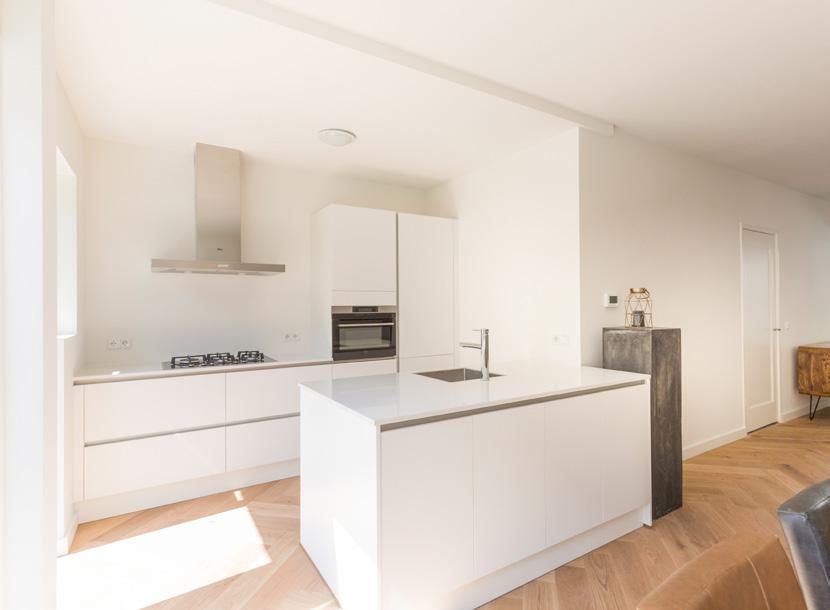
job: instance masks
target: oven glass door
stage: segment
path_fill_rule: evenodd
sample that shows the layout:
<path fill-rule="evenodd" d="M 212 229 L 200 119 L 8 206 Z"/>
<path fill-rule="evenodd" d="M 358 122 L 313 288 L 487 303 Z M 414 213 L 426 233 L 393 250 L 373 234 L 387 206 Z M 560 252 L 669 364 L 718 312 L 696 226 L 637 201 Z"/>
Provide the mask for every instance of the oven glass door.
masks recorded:
<path fill-rule="evenodd" d="M 352 359 L 393 356 L 395 355 L 395 321 L 388 318 L 378 319 L 364 319 L 344 319 L 336 320 L 333 326 L 333 352 L 336 359 Z"/>
<path fill-rule="evenodd" d="M 339 337 L 338 347 L 340 351 L 347 351 L 385 349 L 392 348 L 394 344 L 394 322 L 343 322 L 338 325 Z"/>

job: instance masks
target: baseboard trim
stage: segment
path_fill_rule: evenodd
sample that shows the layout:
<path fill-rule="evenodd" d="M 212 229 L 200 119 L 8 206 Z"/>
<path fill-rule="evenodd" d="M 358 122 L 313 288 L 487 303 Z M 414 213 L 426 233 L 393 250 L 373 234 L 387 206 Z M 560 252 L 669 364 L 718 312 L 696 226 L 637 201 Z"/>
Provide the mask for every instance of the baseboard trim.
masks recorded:
<path fill-rule="evenodd" d="M 783 412 L 781 414 L 779 422 L 780 423 L 786 422 L 808 414 L 809 410 L 809 407 L 805 405 L 805 406 Z"/>
<path fill-rule="evenodd" d="M 559 543 L 535 554 L 481 578 L 423 606 L 412 606 L 419 609 L 442 610 L 451 610 L 461 608 L 476 608 L 581 556 L 643 526 L 642 517 L 646 507 L 642 507 L 620 516 L 572 538 Z"/>
<path fill-rule="evenodd" d="M 57 556 L 59 557 L 68 554 L 74 540 L 77 530 L 79 524 L 77 511 L 73 510 L 72 513 L 71 518 L 64 536 L 60 537 L 57 541 Z"/>
<path fill-rule="evenodd" d="M 710 438 L 693 444 L 688 446 L 683 449 L 683 460 L 686 460 L 705 452 L 746 437 L 746 429 L 742 426 L 726 433 L 719 435 Z"/>
<path fill-rule="evenodd" d="M 76 523 L 83 523 L 164 505 L 249 486 L 299 475 L 299 460 L 288 461 L 196 479 L 183 481 L 175 483 L 77 502 L 75 506 L 77 513 Z"/>

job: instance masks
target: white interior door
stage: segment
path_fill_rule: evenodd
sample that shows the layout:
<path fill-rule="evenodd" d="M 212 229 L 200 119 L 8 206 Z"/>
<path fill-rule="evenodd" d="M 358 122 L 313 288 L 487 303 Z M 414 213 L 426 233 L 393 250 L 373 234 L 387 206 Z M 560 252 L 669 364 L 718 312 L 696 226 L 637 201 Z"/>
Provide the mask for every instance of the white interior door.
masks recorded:
<path fill-rule="evenodd" d="M 778 410 L 777 286 L 776 247 L 774 234 L 747 229 L 742 229 L 742 268 L 744 403 L 747 431 L 752 431 L 777 421 Z"/>

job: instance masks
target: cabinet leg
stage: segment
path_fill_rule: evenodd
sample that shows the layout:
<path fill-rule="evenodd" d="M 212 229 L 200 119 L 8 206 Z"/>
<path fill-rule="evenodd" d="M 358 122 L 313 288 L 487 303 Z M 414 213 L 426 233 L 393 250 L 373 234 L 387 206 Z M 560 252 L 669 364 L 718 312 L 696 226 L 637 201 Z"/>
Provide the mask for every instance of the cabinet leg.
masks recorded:
<path fill-rule="evenodd" d="M 816 414 L 818 409 L 821 396 L 816 396 L 815 404 L 813 404 L 813 395 L 810 395 L 809 420 L 813 420 Z"/>

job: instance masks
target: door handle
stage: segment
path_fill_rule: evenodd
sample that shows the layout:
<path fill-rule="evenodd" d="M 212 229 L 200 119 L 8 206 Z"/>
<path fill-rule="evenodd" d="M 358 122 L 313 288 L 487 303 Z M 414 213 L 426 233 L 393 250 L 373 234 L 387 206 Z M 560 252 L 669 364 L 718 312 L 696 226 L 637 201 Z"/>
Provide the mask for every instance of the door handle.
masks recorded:
<path fill-rule="evenodd" d="M 336 325 L 340 328 L 354 328 L 377 327 L 385 327 L 394 326 L 395 322 L 381 322 L 377 323 L 352 323 L 342 324 Z"/>
<path fill-rule="evenodd" d="M 782 331 L 782 328 L 774 328 L 771 330 L 779 332 Z"/>

